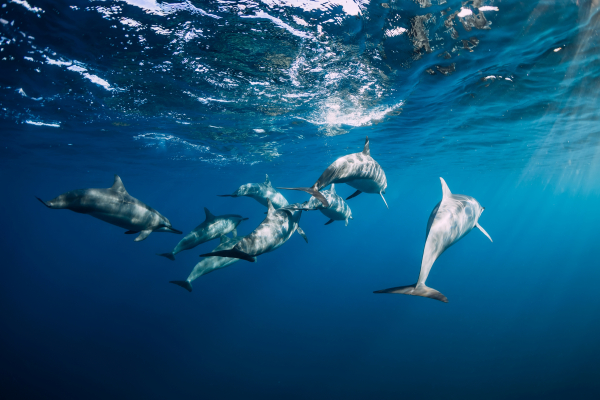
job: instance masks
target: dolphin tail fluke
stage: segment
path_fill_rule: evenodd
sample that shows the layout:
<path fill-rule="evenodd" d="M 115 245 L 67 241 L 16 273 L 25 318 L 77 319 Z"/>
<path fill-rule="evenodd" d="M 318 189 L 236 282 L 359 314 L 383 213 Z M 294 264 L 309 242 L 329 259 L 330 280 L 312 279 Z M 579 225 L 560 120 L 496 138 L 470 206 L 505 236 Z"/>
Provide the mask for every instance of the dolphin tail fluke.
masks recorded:
<path fill-rule="evenodd" d="M 205 254 L 200 255 L 200 257 L 209 257 L 216 256 L 221 257 L 236 258 L 244 260 L 251 262 L 256 262 L 256 257 L 251 256 L 241 251 L 233 249 L 228 250 L 224 250 Z"/>
<path fill-rule="evenodd" d="M 385 293 L 404 294 L 416 296 L 426 297 L 441 301 L 447 303 L 448 299 L 443 294 L 438 291 L 434 289 L 430 288 L 423 284 L 415 284 L 413 285 L 396 287 L 382 290 L 375 291 L 374 293 Z"/>
<path fill-rule="evenodd" d="M 190 282 L 186 280 L 187 281 L 171 281 L 168 283 L 172 283 L 184 288 L 190 292 L 192 292 L 192 286 Z"/>
<path fill-rule="evenodd" d="M 36 196 L 37 199 L 43 204 L 47 207 L 49 208 L 53 208 L 51 206 L 40 198 Z"/>
<path fill-rule="evenodd" d="M 167 253 L 160 253 L 162 254 L 157 253 L 157 255 L 165 257 L 173 261 L 175 261 L 175 257 L 173 253 L 171 252 Z"/>
<path fill-rule="evenodd" d="M 327 208 L 329 207 L 329 204 L 327 200 L 316 188 L 316 186 L 312 186 L 314 187 L 304 187 L 292 188 L 278 187 L 277 189 L 291 190 L 302 191 L 306 192 L 310 194 L 316 198 Z"/>

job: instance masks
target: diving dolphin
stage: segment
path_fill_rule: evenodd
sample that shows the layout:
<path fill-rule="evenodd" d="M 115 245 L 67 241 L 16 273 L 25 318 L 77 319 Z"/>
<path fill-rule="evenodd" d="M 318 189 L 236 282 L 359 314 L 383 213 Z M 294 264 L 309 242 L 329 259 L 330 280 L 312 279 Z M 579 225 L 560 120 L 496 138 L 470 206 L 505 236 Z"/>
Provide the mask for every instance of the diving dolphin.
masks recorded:
<path fill-rule="evenodd" d="M 233 247 L 228 250 L 222 250 L 200 255 L 200 257 L 210 257 L 215 256 L 224 257 L 237 258 L 252 262 L 256 262 L 256 256 L 272 251 L 278 248 L 286 242 L 296 230 L 308 242 L 306 235 L 298 225 L 303 210 L 293 210 L 282 208 L 276 210 L 268 199 L 268 211 L 267 216 L 257 228 L 253 232 L 246 236 Z"/>
<path fill-rule="evenodd" d="M 442 253 L 468 233 L 475 227 L 479 228 L 492 242 L 491 236 L 477 223 L 484 209 L 474 198 L 469 196 L 452 194 L 443 178 L 440 178 L 443 192 L 443 198 L 434 208 L 429 218 L 426 231 L 426 241 L 419 278 L 416 284 L 376 291 L 373 293 L 396 293 L 427 297 L 448 303 L 446 296 L 434 289 L 427 287 L 425 283 L 433 264 Z"/>
<path fill-rule="evenodd" d="M 50 209 L 69 209 L 78 213 L 88 214 L 101 220 L 128 230 L 125 234 L 134 234 L 140 232 L 135 241 L 141 241 L 147 238 L 151 232 L 168 232 L 182 234 L 182 232 L 173 228 L 169 220 L 154 209 L 128 194 L 119 176 L 115 174 L 113 187 L 105 189 L 80 189 L 67 192 L 51 200 L 46 202 L 37 197 L 36 198 Z"/>
<path fill-rule="evenodd" d="M 288 205 L 288 202 L 281 193 L 276 190 L 272 185 L 269 179 L 268 175 L 266 175 L 266 179 L 264 183 L 250 183 L 240 186 L 232 195 L 217 195 L 220 197 L 235 197 L 246 196 L 254 199 L 266 207 L 269 199 L 276 209 Z"/>
<path fill-rule="evenodd" d="M 344 221 L 346 226 L 348 225 L 348 220 L 353 219 L 351 209 L 341 196 L 337 195 L 335 191 L 335 184 L 331 184 L 331 187 L 329 191 L 325 190 L 321 192 L 330 205 L 326 208 L 318 199 L 313 196 L 310 200 L 304 203 L 284 207 L 287 209 L 298 209 L 307 211 L 314 210 L 318 210 L 330 219 L 324 224 L 327 225 L 337 220 Z"/>
<path fill-rule="evenodd" d="M 362 192 L 380 194 L 385 203 L 388 208 L 387 203 L 383 195 L 387 186 L 387 180 L 384 172 L 380 165 L 370 156 L 369 140 L 366 136 L 365 146 L 362 152 L 352 154 L 341 157 L 335 161 L 324 171 L 315 184 L 311 187 L 287 188 L 282 187 L 277 189 L 297 190 L 307 192 L 321 201 L 325 207 L 329 207 L 328 201 L 319 191 L 332 183 L 345 183 L 357 189 L 359 189 L 345 200 L 358 196 Z"/>
<path fill-rule="evenodd" d="M 243 221 L 249 218 L 244 218 L 239 215 L 228 215 L 215 216 L 206 208 L 204 208 L 206 218 L 204 222 L 199 225 L 181 240 L 173 250 L 172 252 L 159 254 L 158 255 L 166 257 L 173 261 L 175 260 L 175 255 L 181 251 L 191 249 L 199 245 L 231 232 L 233 232 L 233 236 L 237 237 L 237 232 L 236 227 Z"/>
<path fill-rule="evenodd" d="M 188 277 L 185 281 L 171 281 L 169 282 L 180 286 L 191 292 L 192 290 L 192 281 L 193 281 L 201 276 L 222 268 L 224 268 L 240 260 L 238 258 L 218 257 L 208 257 L 196 264 L 196 265 Z M 220 244 L 213 251 L 229 250 L 245 237 L 243 236 L 239 236 L 232 238 L 222 235 L 220 239 Z"/>

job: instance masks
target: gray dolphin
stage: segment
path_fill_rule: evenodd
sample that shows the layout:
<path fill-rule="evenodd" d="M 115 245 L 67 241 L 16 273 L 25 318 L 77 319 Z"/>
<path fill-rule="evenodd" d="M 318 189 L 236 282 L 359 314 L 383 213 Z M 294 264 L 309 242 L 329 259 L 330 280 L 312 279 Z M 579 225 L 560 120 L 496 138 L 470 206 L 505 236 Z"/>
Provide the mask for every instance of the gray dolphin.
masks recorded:
<path fill-rule="evenodd" d="M 325 190 L 320 191 L 329 203 L 329 207 L 325 207 L 318 199 L 313 196 L 310 200 L 304 203 L 284 207 L 287 209 L 298 209 L 307 211 L 314 210 L 318 210 L 330 219 L 324 224 L 327 225 L 337 220 L 344 221 L 346 226 L 348 225 L 348 220 L 353 219 L 351 209 L 341 196 L 337 195 L 335 191 L 335 184 L 331 184 L 330 191 Z"/>
<path fill-rule="evenodd" d="M 193 281 L 201 276 L 222 268 L 224 268 L 240 260 L 239 258 L 219 257 L 208 257 L 197 263 L 188 277 L 185 281 L 171 281 L 169 282 L 180 286 L 191 292 L 192 290 L 192 281 Z M 245 237 L 244 236 L 240 236 L 232 238 L 222 235 L 220 239 L 220 244 L 213 251 L 229 250 Z"/>
<path fill-rule="evenodd" d="M 232 248 L 228 250 L 223 250 L 200 255 L 200 257 L 208 257 L 215 256 L 237 258 L 252 262 L 256 262 L 256 256 L 273 251 L 278 248 L 286 242 L 296 230 L 308 242 L 306 235 L 298 225 L 303 210 L 294 210 L 282 208 L 275 209 L 269 199 L 267 216 L 257 228 L 251 233 L 245 237 Z"/>
<path fill-rule="evenodd" d="M 175 260 L 175 255 L 181 251 L 191 249 L 201 244 L 209 241 L 231 232 L 235 238 L 237 235 L 236 227 L 244 220 L 248 219 L 238 215 L 230 215 L 230 214 L 218 216 L 213 215 L 207 208 L 204 208 L 206 218 L 204 222 L 199 225 L 181 240 L 173 250 L 172 252 L 159 254 L 158 255 L 166 257 L 173 261 Z"/>
<path fill-rule="evenodd" d="M 448 303 L 446 296 L 434 289 L 427 287 L 425 283 L 433 264 L 442 253 L 468 233 L 475 227 L 479 228 L 492 242 L 491 236 L 477 223 L 484 209 L 473 197 L 462 195 L 453 195 L 442 177 L 440 178 L 443 192 L 443 198 L 434 208 L 429 218 L 426 231 L 426 241 L 419 278 L 416 284 L 376 291 L 373 293 L 398 293 L 432 298 Z"/>
<path fill-rule="evenodd" d="M 335 161 L 324 171 L 315 184 L 311 187 L 287 188 L 282 187 L 277 189 L 297 190 L 307 192 L 321 201 L 325 207 L 329 207 L 328 201 L 319 191 L 332 183 L 345 183 L 359 190 L 347 198 L 347 200 L 356 196 L 363 192 L 380 194 L 385 203 L 388 208 L 387 203 L 383 195 L 387 186 L 387 180 L 384 172 L 380 165 L 370 156 L 369 140 L 366 136 L 365 146 L 362 152 L 352 154 L 341 157 Z"/>
<path fill-rule="evenodd" d="M 288 205 L 288 202 L 280 192 L 273 188 L 268 176 L 266 174 L 266 179 L 264 183 L 250 183 L 240 186 L 232 195 L 217 195 L 220 197 L 235 197 L 246 196 L 254 199 L 266 207 L 269 199 L 273 205 L 273 207 L 277 209 Z"/>
<path fill-rule="evenodd" d="M 147 238 L 151 232 L 168 232 L 182 234 L 182 232 L 173 228 L 169 220 L 157 211 L 128 194 L 119 176 L 115 175 L 113 187 L 105 189 L 80 189 L 67 192 L 51 200 L 46 202 L 37 197 L 37 199 L 49 208 L 56 209 L 68 209 L 80 213 L 87 214 L 104 221 L 128 230 L 125 234 L 134 234 L 140 232 L 135 241 L 141 241 Z"/>

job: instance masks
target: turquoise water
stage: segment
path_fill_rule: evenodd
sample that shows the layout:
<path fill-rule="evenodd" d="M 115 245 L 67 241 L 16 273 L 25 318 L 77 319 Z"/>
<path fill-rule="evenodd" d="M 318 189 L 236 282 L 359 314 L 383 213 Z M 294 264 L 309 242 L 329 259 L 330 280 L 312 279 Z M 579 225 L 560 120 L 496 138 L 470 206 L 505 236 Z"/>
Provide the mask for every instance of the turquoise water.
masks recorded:
<path fill-rule="evenodd" d="M 0 178 L 3 218 L 2 241 L 0 390 L 5 398 L 373 398 L 596 398 L 600 392 L 597 337 L 600 330 L 596 240 L 598 187 L 598 5 L 593 1 L 388 1 L 201 1 L 170 3 L 150 0 L 45 2 L 0 1 Z M 275 187 L 310 186 L 336 158 L 361 151 L 369 135 L 371 154 L 387 174 L 386 208 L 378 194 L 363 194 L 347 201 L 354 219 L 330 224 L 319 211 L 303 212 L 300 223 L 309 243 L 296 233 L 278 250 L 259 256 L 257 264 L 242 261 L 194 280 L 192 293 L 168 282 L 186 279 L 202 255 L 218 246 L 218 239 L 177 254 L 174 262 L 155 254 L 171 251 L 184 235 L 156 232 L 140 243 L 115 225 L 66 210 L 51 210 L 38 203 L 77 188 L 110 188 L 117 173 L 131 195 L 156 209 L 185 235 L 205 220 L 204 206 L 216 215 L 236 214 L 249 218 L 237 227 L 239 235 L 248 235 L 264 220 L 266 208 L 251 198 L 218 198 L 249 182 L 262 183 L 267 173 Z M 435 262 L 426 284 L 448 296 L 448 304 L 421 297 L 371 293 L 376 290 L 414 283 L 418 276 L 429 214 L 442 197 L 441 176 L 453 193 L 473 196 L 486 209 L 479 221 L 494 240 L 493 244 L 475 228 Z M 281 191 L 291 204 L 309 200 L 305 192 Z M 356 189 L 336 183 L 336 191 L 345 198 Z"/>

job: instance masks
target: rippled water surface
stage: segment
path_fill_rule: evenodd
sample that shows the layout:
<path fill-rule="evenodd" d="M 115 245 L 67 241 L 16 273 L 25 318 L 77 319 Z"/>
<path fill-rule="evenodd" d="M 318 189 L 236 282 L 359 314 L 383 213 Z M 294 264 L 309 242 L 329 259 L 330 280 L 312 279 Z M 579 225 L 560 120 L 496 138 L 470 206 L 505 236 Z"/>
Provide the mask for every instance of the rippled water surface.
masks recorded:
<path fill-rule="evenodd" d="M 408 398 L 596 398 L 600 392 L 597 336 L 600 331 L 596 242 L 600 137 L 598 115 L 600 6 L 596 0 L 528 1 L 498 0 L 267 0 L 167 2 L 158 0 L 90 1 L 0 0 L 0 179 L 3 216 L 0 303 L 3 310 L 0 390 L 12 398 Z M 216 241 L 179 254 L 175 263 L 155 255 L 173 248 L 182 237 L 158 232 L 139 244 L 115 227 L 74 212 L 47 210 L 33 196 L 49 199 L 74 188 L 109 187 L 116 172 L 130 194 L 157 209 L 185 234 L 204 220 L 203 206 L 218 214 L 236 214 L 250 218 L 237 228 L 245 236 L 263 220 L 265 208 L 249 198 L 220 198 L 247 182 L 263 182 L 267 173 L 275 186 L 310 186 L 335 158 L 362 150 L 367 135 L 372 155 L 387 173 L 386 208 L 378 195 L 364 194 L 348 201 L 355 219 L 323 226 L 327 219 L 318 212 L 304 212 L 301 223 L 310 243 L 295 235 L 279 250 L 198 279 L 191 294 L 167 281 L 186 278 L 201 254 L 213 250 Z M 449 304 L 409 296 L 372 294 L 374 290 L 412 283 L 418 274 L 428 216 L 441 197 L 440 175 L 454 192 L 474 196 L 486 209 L 480 220 L 495 243 L 474 230 L 436 261 L 428 282 L 449 297 Z M 306 193 L 285 191 L 289 203 L 308 201 Z M 355 189 L 340 183 L 336 192 L 347 198 Z"/>

